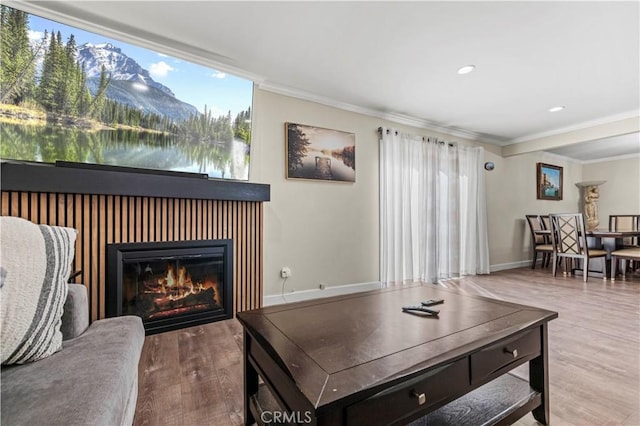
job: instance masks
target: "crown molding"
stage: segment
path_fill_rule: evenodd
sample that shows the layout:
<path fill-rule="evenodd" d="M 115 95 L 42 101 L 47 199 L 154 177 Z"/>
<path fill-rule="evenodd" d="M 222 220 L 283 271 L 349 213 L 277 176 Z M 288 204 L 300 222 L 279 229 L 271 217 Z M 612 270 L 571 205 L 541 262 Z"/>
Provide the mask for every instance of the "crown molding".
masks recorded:
<path fill-rule="evenodd" d="M 581 162 L 583 165 L 587 164 L 591 164 L 612 161 L 617 161 L 621 160 L 637 158 L 640 160 L 640 153 L 636 153 L 632 154 L 629 154 L 609 157 L 596 159 L 592 160 L 585 160 Z"/>
<path fill-rule="evenodd" d="M 469 131 L 438 125 L 431 121 L 410 116 L 391 112 L 386 112 L 343 102 L 337 100 L 301 90 L 281 85 L 266 82 L 256 83 L 260 89 L 274 93 L 344 110 L 387 120 L 396 123 L 467 139 L 469 140 L 499 145 L 504 143 L 490 136 Z"/>
<path fill-rule="evenodd" d="M 634 110 L 601 118 L 585 122 L 579 123 L 575 125 L 569 126 L 535 134 L 527 135 L 502 144 L 505 146 L 511 145 L 547 137 L 554 136 L 597 126 L 611 123 L 632 118 L 638 118 L 640 121 L 640 110 Z"/>

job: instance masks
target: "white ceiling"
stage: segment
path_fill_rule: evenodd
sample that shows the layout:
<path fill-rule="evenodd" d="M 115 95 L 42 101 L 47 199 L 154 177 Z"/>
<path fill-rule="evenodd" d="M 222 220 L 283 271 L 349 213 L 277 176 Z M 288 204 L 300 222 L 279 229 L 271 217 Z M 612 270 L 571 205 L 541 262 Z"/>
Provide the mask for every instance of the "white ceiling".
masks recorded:
<path fill-rule="evenodd" d="M 503 145 L 521 141 L 555 130 L 637 116 L 640 109 L 640 2 L 479 2 L 301 2 L 75 1 L 30 3 L 58 14 L 59 20 L 96 30 L 101 26 L 110 37 L 125 33 L 127 40 L 153 41 L 156 46 L 165 46 L 170 54 L 177 52 L 254 79 L 267 89 L 413 121 L 427 128 L 449 128 L 458 134 Z M 473 73 L 459 76 L 455 70 L 470 63 L 477 66 Z M 567 107 L 562 112 L 550 113 L 547 109 L 559 105 Z"/>
<path fill-rule="evenodd" d="M 629 134 L 621 135 L 564 146 L 548 150 L 548 151 L 562 156 L 572 158 L 584 162 L 591 162 L 606 158 L 613 158 L 625 156 L 631 154 L 640 154 L 640 133 Z"/>

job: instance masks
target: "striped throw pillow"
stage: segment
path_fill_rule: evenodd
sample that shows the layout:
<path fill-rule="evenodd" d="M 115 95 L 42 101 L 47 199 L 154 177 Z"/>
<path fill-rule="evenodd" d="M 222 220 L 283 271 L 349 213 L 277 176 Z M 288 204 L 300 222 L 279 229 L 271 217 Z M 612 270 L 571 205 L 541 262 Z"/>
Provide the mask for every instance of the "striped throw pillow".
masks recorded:
<path fill-rule="evenodd" d="M 34 224 L 24 219 L 13 217 L 0 217 L 0 269 L 4 271 L 0 288 L 0 330 L 1 344 L 0 349 L 3 365 L 22 364 L 39 360 L 51 355 L 62 348 L 61 319 L 67 294 L 67 283 L 74 254 L 76 230 L 69 228 Z"/>

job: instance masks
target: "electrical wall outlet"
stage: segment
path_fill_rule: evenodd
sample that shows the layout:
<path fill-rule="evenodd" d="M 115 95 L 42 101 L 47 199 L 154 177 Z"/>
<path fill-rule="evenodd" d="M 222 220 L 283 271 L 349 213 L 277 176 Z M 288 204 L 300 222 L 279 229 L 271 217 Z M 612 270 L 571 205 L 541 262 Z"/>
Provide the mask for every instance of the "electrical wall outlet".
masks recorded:
<path fill-rule="evenodd" d="M 280 272 L 281 278 L 290 278 L 292 273 L 290 268 L 285 266 L 284 268 L 283 266 Z"/>

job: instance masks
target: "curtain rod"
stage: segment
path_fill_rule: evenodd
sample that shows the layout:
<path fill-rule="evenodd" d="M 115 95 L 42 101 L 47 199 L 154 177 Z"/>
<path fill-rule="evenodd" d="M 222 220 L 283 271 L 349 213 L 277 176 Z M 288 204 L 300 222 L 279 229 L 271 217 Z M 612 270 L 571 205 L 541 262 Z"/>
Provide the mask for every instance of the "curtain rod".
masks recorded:
<path fill-rule="evenodd" d="M 381 127 L 378 128 L 378 133 L 382 134 L 383 130 L 385 130 Z M 386 134 L 389 134 L 391 130 L 387 129 L 386 130 Z M 394 131 L 395 135 L 398 135 L 398 131 Z"/>
<path fill-rule="evenodd" d="M 449 145 L 447 146 L 453 147 L 457 145 L 454 143 L 449 143 L 446 142 L 441 140 L 433 139 L 422 136 L 422 141 L 436 142 L 442 144 L 443 144 L 447 143 Z M 389 129 L 383 129 L 383 127 L 378 127 L 378 130 L 377 128 L 379 134 L 382 134 L 383 131 L 386 131 L 387 136 L 392 131 Z M 397 136 L 399 132 L 395 129 L 394 134 Z"/>

